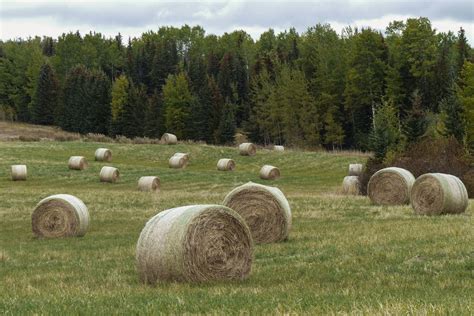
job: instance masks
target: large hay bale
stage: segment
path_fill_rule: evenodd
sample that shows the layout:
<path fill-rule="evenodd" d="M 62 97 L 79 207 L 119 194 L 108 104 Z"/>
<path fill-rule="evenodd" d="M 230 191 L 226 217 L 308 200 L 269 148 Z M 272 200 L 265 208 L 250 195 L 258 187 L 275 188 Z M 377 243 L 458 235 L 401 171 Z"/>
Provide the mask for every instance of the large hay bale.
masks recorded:
<path fill-rule="evenodd" d="M 161 140 L 164 144 L 171 145 L 177 144 L 177 136 L 173 134 L 169 133 L 164 133 L 161 138 Z"/>
<path fill-rule="evenodd" d="M 147 223 L 141 233 L 137 244 L 136 255 L 137 268 L 141 281 L 152 284 L 161 281 L 174 281 L 201 282 L 219 280 L 243 280 L 250 274 L 253 254 L 253 243 L 249 229 L 242 217 L 232 210 L 224 206 L 216 205 L 191 205 L 170 209 L 162 212 L 151 218 Z"/>
<path fill-rule="evenodd" d="M 190 157 L 188 153 L 187 153 L 176 153 L 172 156 L 177 157 L 183 157 L 188 163 L 190 159 Z"/>
<path fill-rule="evenodd" d="M 274 180 L 280 178 L 280 170 L 276 167 L 269 165 L 265 165 L 261 168 L 260 173 L 260 178 L 266 180 Z"/>
<path fill-rule="evenodd" d="M 108 166 L 104 166 L 101 170 L 99 176 L 101 182 L 105 182 L 114 183 L 119 179 L 120 175 L 119 171 L 117 168 Z"/>
<path fill-rule="evenodd" d="M 345 176 L 342 185 L 342 194 L 347 195 L 359 195 L 360 193 L 360 184 L 359 177 L 357 176 Z"/>
<path fill-rule="evenodd" d="M 14 181 L 23 181 L 27 179 L 27 166 L 25 165 L 12 165 L 11 168 L 11 179 Z"/>
<path fill-rule="evenodd" d="M 144 176 L 139 179 L 138 184 L 138 190 L 143 191 L 145 191 L 158 192 L 160 188 L 160 180 L 158 177 L 154 176 Z"/>
<path fill-rule="evenodd" d="M 467 190 L 462 181 L 457 177 L 452 175 L 440 173 L 428 173 L 417 178 L 411 191 L 411 204 L 416 214 L 427 215 L 454 214 L 463 213 L 467 208 L 469 202 Z"/>
<path fill-rule="evenodd" d="M 239 151 L 240 155 L 247 156 L 252 156 L 256 154 L 256 146 L 252 143 L 243 143 L 239 145 Z"/>
<path fill-rule="evenodd" d="M 276 145 L 273 147 L 274 151 L 280 152 L 283 152 L 285 150 L 284 146 L 279 145 Z"/>
<path fill-rule="evenodd" d="M 226 196 L 223 202 L 224 205 L 234 210 L 242 216 L 250 228 L 255 243 L 269 243 L 282 241 L 288 238 L 291 227 L 292 219 L 291 210 L 287 200 L 283 193 L 277 188 L 249 182 L 234 189 Z"/>
<path fill-rule="evenodd" d="M 223 158 L 219 160 L 217 164 L 217 169 L 220 171 L 233 171 L 235 168 L 235 164 L 234 160 L 226 158 Z"/>
<path fill-rule="evenodd" d="M 106 148 L 98 148 L 95 152 L 95 160 L 97 161 L 101 161 L 108 162 L 112 161 L 112 151 Z"/>
<path fill-rule="evenodd" d="M 378 171 L 370 178 L 368 185 L 368 195 L 372 202 L 377 205 L 397 205 L 408 204 L 410 200 L 410 195 L 411 189 L 415 180 L 414 176 L 407 170 L 395 167 L 388 167 L 390 168 L 385 168 Z"/>
<path fill-rule="evenodd" d="M 88 166 L 88 164 L 86 158 L 82 156 L 72 156 L 69 158 L 68 165 L 69 169 L 76 170 L 83 170 L 87 168 Z"/>
<path fill-rule="evenodd" d="M 90 219 L 87 207 L 80 199 L 74 196 L 66 194 L 56 194 L 48 197 L 40 201 L 36 206 L 32 215 L 32 230 L 35 236 L 48 238 L 63 237 L 84 236 L 88 228 Z"/>
<path fill-rule="evenodd" d="M 363 170 L 363 165 L 361 164 L 349 164 L 348 173 L 349 176 L 360 176 L 362 174 Z"/>
<path fill-rule="evenodd" d="M 172 156 L 169 160 L 169 167 L 172 168 L 177 169 L 184 168 L 187 166 L 188 160 L 183 156 Z"/>

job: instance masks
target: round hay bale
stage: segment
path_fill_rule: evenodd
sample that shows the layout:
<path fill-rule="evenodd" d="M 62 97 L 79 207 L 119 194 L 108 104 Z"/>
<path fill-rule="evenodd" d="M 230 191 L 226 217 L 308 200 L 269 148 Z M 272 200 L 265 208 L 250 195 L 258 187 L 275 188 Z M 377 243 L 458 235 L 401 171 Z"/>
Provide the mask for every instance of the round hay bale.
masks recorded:
<path fill-rule="evenodd" d="M 252 143 L 243 143 L 239 145 L 239 149 L 240 155 L 247 156 L 252 156 L 256 154 L 256 146 Z"/>
<path fill-rule="evenodd" d="M 219 160 L 217 164 L 217 169 L 220 171 L 232 171 L 234 170 L 236 165 L 233 159 L 223 158 Z"/>
<path fill-rule="evenodd" d="M 11 168 L 11 179 L 14 181 L 23 181 L 27 179 L 27 166 L 25 165 L 12 165 Z"/>
<path fill-rule="evenodd" d="M 117 168 L 108 166 L 104 166 L 101 170 L 99 175 L 100 179 L 101 182 L 105 182 L 114 183 L 119 179 L 120 175 L 119 171 Z"/>
<path fill-rule="evenodd" d="M 98 148 L 95 152 L 95 160 L 98 161 L 111 162 L 112 160 L 112 151 L 106 148 Z"/>
<path fill-rule="evenodd" d="M 147 223 L 141 233 L 136 247 L 136 260 L 139 277 L 142 282 L 151 284 L 161 281 L 173 281 L 200 282 L 222 280 L 243 280 L 250 274 L 253 255 L 253 243 L 249 229 L 244 220 L 234 211 L 224 206 L 216 205 L 191 205 L 170 209 L 162 212 L 151 218 Z"/>
<path fill-rule="evenodd" d="M 234 189 L 226 196 L 223 202 L 224 205 L 234 210 L 242 216 L 248 225 L 255 243 L 269 243 L 282 241 L 287 239 L 291 228 L 292 218 L 290 206 L 284 194 L 277 188 L 249 182 Z"/>
<path fill-rule="evenodd" d="M 343 181 L 342 188 L 342 193 L 345 195 L 359 195 L 360 193 L 360 184 L 359 177 L 357 176 L 346 176 Z"/>
<path fill-rule="evenodd" d="M 407 170 L 396 167 L 388 167 L 390 168 L 385 168 L 378 171 L 371 177 L 368 183 L 368 196 L 373 203 L 377 205 L 397 205 L 408 204 L 410 200 L 410 195 L 411 189 L 415 180 L 414 176 Z"/>
<path fill-rule="evenodd" d="M 260 178 L 266 180 L 274 180 L 280 178 L 280 172 L 278 168 L 270 165 L 265 165 L 261 168 L 260 173 Z"/>
<path fill-rule="evenodd" d="M 72 156 L 69 158 L 68 165 L 69 169 L 76 170 L 83 170 L 87 168 L 88 166 L 88 164 L 85 157 L 81 156 Z"/>
<path fill-rule="evenodd" d="M 453 175 L 438 173 L 428 173 L 417 178 L 411 191 L 411 204 L 416 214 L 425 215 L 457 214 L 462 213 L 466 210 L 469 202 L 468 195 L 466 188 L 461 180 Z"/>
<path fill-rule="evenodd" d="M 171 145 L 177 144 L 177 139 L 176 135 L 169 133 L 164 133 L 162 136 L 161 140 L 164 144 Z"/>
<path fill-rule="evenodd" d="M 66 194 L 56 194 L 48 197 L 40 201 L 36 206 L 32 215 L 32 228 L 33 234 L 37 237 L 51 238 L 62 237 L 77 237 L 84 236 L 88 228 L 90 219 L 87 207 L 80 199 L 74 196 Z"/>
<path fill-rule="evenodd" d="M 172 156 L 168 162 L 170 167 L 170 168 L 177 169 L 186 168 L 187 164 L 188 166 L 188 161 L 185 157 L 181 156 Z"/>
<path fill-rule="evenodd" d="M 176 153 L 172 156 L 179 157 L 183 157 L 188 163 L 190 159 L 190 158 L 188 153 Z"/>
<path fill-rule="evenodd" d="M 348 173 L 349 176 L 360 176 L 362 174 L 363 170 L 363 165 L 361 164 L 349 164 Z"/>
<path fill-rule="evenodd" d="M 284 146 L 279 145 L 276 145 L 273 147 L 274 151 L 280 152 L 283 152 L 285 150 Z"/>
<path fill-rule="evenodd" d="M 154 176 L 144 176 L 139 179 L 138 184 L 138 190 L 141 191 L 145 191 L 158 192 L 160 188 L 160 180 L 158 177 Z"/>

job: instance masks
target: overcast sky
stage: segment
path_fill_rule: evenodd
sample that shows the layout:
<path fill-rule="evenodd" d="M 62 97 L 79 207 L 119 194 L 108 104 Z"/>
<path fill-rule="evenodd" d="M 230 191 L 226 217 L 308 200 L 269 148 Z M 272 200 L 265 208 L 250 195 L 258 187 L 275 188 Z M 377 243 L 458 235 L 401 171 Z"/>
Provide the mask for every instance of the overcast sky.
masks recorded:
<path fill-rule="evenodd" d="M 46 35 L 56 37 L 65 32 L 79 30 L 82 34 L 91 31 L 100 32 L 107 36 L 113 36 L 119 32 L 125 37 L 139 36 L 143 31 L 156 30 L 161 26 L 202 25 L 208 34 L 220 34 L 237 29 L 244 29 L 256 40 L 262 32 L 270 28 L 280 31 L 294 26 L 299 32 L 304 32 L 308 27 L 320 23 L 330 23 L 335 30 L 339 32 L 347 25 L 358 26 L 370 26 L 383 31 L 390 21 L 422 16 L 429 18 L 436 29 L 445 32 L 450 31 L 457 32 L 461 26 L 465 29 L 470 45 L 474 46 L 474 0 L 424 0 L 418 1 L 400 0 L 396 1 L 388 0 L 277 1 L 142 1 L 138 0 L 106 1 L 30 1 L 16 1 L 0 0 L 0 38 L 4 40 L 21 37 Z"/>

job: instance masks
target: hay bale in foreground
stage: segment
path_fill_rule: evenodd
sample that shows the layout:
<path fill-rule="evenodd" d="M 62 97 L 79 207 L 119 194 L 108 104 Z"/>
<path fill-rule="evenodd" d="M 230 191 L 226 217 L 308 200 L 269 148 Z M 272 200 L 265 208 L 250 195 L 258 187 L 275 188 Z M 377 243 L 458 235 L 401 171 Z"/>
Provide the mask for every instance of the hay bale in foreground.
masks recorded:
<path fill-rule="evenodd" d="M 117 168 L 108 166 L 104 166 L 101 170 L 99 176 L 101 182 L 105 182 L 114 183 L 119 179 L 120 175 L 119 171 Z"/>
<path fill-rule="evenodd" d="M 249 182 L 232 190 L 225 198 L 223 202 L 224 205 L 234 210 L 242 216 L 248 225 L 255 243 L 269 243 L 282 241 L 287 239 L 291 228 L 292 218 L 290 206 L 284 194 L 277 188 Z"/>
<path fill-rule="evenodd" d="M 68 164 L 68 168 L 74 170 L 83 170 L 87 168 L 88 166 L 88 164 L 85 157 L 81 156 L 71 156 L 69 159 Z"/>
<path fill-rule="evenodd" d="M 136 250 L 136 260 L 139 277 L 142 282 L 151 284 L 161 281 L 173 281 L 200 282 L 220 280 L 243 280 L 250 274 L 253 255 L 253 243 L 249 229 L 242 218 L 234 211 L 224 206 L 216 205 L 191 205 L 170 209 L 162 212 L 151 218 L 146 224 L 139 237 Z"/>
<path fill-rule="evenodd" d="M 223 158 L 219 160 L 217 164 L 217 169 L 220 171 L 233 171 L 235 168 L 235 161 L 231 159 L 225 158 Z"/>
<path fill-rule="evenodd" d="M 256 146 L 252 143 L 243 143 L 239 145 L 239 151 L 240 155 L 247 156 L 252 156 L 256 154 Z"/>
<path fill-rule="evenodd" d="M 184 156 L 172 156 L 169 160 L 169 167 L 171 168 L 178 169 L 187 167 L 188 161 Z"/>
<path fill-rule="evenodd" d="M 183 157 L 188 163 L 190 159 L 190 157 L 188 153 L 187 153 L 176 153 L 172 156 L 177 157 Z"/>
<path fill-rule="evenodd" d="M 390 168 L 385 168 L 378 171 L 370 178 L 367 189 L 370 200 L 377 205 L 397 205 L 408 204 L 410 199 L 410 194 L 415 178 L 408 170 L 396 167 L 388 167 Z"/>
<path fill-rule="evenodd" d="M 361 164 L 349 164 L 348 173 L 349 176 L 360 176 L 362 174 L 363 170 L 363 165 Z"/>
<path fill-rule="evenodd" d="M 453 214 L 463 213 L 467 208 L 469 202 L 468 195 L 466 188 L 461 180 L 453 175 L 438 173 L 428 173 L 430 174 L 425 174 L 416 179 L 411 192 L 411 204 L 416 214 L 425 215 L 430 215 Z"/>
<path fill-rule="evenodd" d="M 283 152 L 285 150 L 284 146 L 279 145 L 275 145 L 273 148 L 273 150 L 279 152 Z"/>
<path fill-rule="evenodd" d="M 25 165 L 12 165 L 11 168 L 11 179 L 14 181 L 23 181 L 27 179 L 27 166 Z"/>
<path fill-rule="evenodd" d="M 90 219 L 87 207 L 80 199 L 74 196 L 66 194 L 56 194 L 48 197 L 40 201 L 35 208 L 32 215 L 32 231 L 36 237 L 54 238 L 59 237 L 77 237 L 84 236 L 88 228 Z"/>
<path fill-rule="evenodd" d="M 112 160 L 112 151 L 106 148 L 98 148 L 95 152 L 95 160 L 98 161 L 111 162 Z"/>
<path fill-rule="evenodd" d="M 261 169 L 259 175 L 260 173 L 260 178 L 266 180 L 274 180 L 280 178 L 280 170 L 276 167 L 269 165 L 264 165 Z"/>
<path fill-rule="evenodd" d="M 158 192 L 160 188 L 160 180 L 158 177 L 154 176 L 144 176 L 139 179 L 138 184 L 138 190 L 141 191 L 145 191 Z"/>
<path fill-rule="evenodd" d="M 161 138 L 161 140 L 164 144 L 171 145 L 177 144 L 177 136 L 173 134 L 169 133 L 164 133 Z"/>
<path fill-rule="evenodd" d="M 345 176 L 342 185 L 342 194 L 347 195 L 359 195 L 360 193 L 360 184 L 359 177 L 357 176 Z"/>

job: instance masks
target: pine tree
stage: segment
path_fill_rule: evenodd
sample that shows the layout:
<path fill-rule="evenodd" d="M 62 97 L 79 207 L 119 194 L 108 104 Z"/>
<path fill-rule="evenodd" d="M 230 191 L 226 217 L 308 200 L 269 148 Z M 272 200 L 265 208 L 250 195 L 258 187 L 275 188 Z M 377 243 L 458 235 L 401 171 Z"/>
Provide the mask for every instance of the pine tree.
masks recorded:
<path fill-rule="evenodd" d="M 163 97 L 158 92 L 158 90 L 155 90 L 152 96 L 148 100 L 148 104 L 145 117 L 145 126 L 144 135 L 151 138 L 159 138 L 165 131 L 165 125 L 163 111 Z"/>
<path fill-rule="evenodd" d="M 221 93 L 224 99 L 229 102 L 234 102 L 234 95 L 235 87 L 232 79 L 233 79 L 233 57 L 231 53 L 226 53 L 223 57 L 220 63 L 220 66 L 218 78 L 218 85 Z"/>
<path fill-rule="evenodd" d="M 328 111 L 324 123 L 325 127 L 325 131 L 324 142 L 327 145 L 331 145 L 333 150 L 337 146 L 342 146 L 344 139 L 344 131 L 340 123 L 336 121 L 336 110 L 334 106 L 333 108 Z"/>
<path fill-rule="evenodd" d="M 234 110 L 235 106 L 227 102 L 224 106 L 217 134 L 217 139 L 220 144 L 229 144 L 233 143 L 236 127 L 234 114 Z"/>
<path fill-rule="evenodd" d="M 404 133 L 409 143 L 413 143 L 418 141 L 425 133 L 428 127 L 428 123 L 426 113 L 423 109 L 422 98 L 418 90 L 415 90 L 412 96 L 412 108 L 407 112 L 406 117 L 404 121 Z"/>
<path fill-rule="evenodd" d="M 474 63 L 466 61 L 464 64 L 460 79 L 460 88 L 457 93 L 463 108 L 463 112 L 465 113 L 466 124 L 466 142 L 471 153 L 474 154 Z"/>
<path fill-rule="evenodd" d="M 55 124 L 55 116 L 58 110 L 58 93 L 59 88 L 55 73 L 50 64 L 44 64 L 41 69 L 37 86 L 33 101 L 33 122 L 37 124 L 50 125 Z"/>
<path fill-rule="evenodd" d="M 444 123 L 446 131 L 447 136 L 453 136 L 461 143 L 463 143 L 465 134 L 466 124 L 464 109 L 463 105 L 462 105 L 456 92 L 457 88 L 456 86 L 453 86 L 448 96 L 443 99 L 440 104 L 440 108 L 444 113 Z"/>
<path fill-rule="evenodd" d="M 217 83 L 211 75 L 208 79 L 208 85 L 210 106 L 209 127 L 209 135 L 207 135 L 206 141 L 214 143 L 218 142 L 217 136 L 220 122 L 224 105 L 224 99 L 219 90 Z"/>
<path fill-rule="evenodd" d="M 461 27 L 458 33 L 457 50 L 457 69 L 458 77 L 460 76 L 463 69 L 464 62 L 469 58 L 469 47 L 465 34 L 465 30 Z"/>
<path fill-rule="evenodd" d="M 369 146 L 370 150 L 374 152 L 376 160 L 380 162 L 385 158 L 387 153 L 396 149 L 401 139 L 396 108 L 391 104 L 385 101 L 381 106 L 377 108 L 374 115 L 373 128 L 371 132 Z"/>

